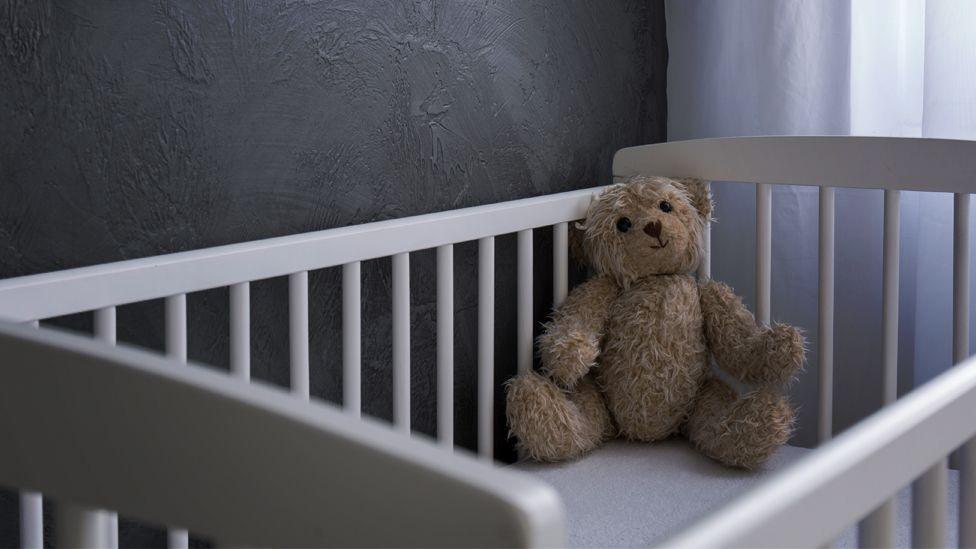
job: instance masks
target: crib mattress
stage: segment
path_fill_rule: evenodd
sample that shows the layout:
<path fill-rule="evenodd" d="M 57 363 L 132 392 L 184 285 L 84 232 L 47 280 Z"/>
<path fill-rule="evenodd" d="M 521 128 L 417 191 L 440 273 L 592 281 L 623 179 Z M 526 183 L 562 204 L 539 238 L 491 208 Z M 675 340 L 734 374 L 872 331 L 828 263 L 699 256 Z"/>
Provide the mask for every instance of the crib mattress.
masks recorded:
<path fill-rule="evenodd" d="M 568 515 L 570 544 L 575 547 L 637 547 L 663 541 L 754 486 L 776 470 L 785 467 L 812 451 L 792 446 L 782 447 L 761 470 L 750 472 L 727 468 L 698 454 L 685 439 L 676 438 L 654 444 L 645 444 L 614 441 L 576 461 L 554 464 L 520 462 L 511 467 L 531 474 L 551 484 L 561 495 Z M 899 518 L 897 541 L 899 547 L 910 547 L 910 488 L 899 493 L 897 505 Z M 949 546 L 954 546 L 958 487 L 957 472 L 949 471 L 949 519 L 946 526 Z M 855 531 L 852 527 L 837 540 L 838 547 L 856 547 Z"/>

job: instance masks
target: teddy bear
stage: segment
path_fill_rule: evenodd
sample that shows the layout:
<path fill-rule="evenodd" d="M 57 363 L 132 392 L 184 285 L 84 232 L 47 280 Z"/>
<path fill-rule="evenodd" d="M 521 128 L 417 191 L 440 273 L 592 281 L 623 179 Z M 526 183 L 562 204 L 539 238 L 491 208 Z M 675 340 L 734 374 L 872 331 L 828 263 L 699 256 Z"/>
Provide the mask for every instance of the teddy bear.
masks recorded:
<path fill-rule="evenodd" d="M 782 392 L 802 368 L 806 344 L 799 329 L 784 324 L 760 325 L 727 284 L 693 276 L 704 255 L 703 239 L 713 206 L 708 186 L 702 180 L 639 176 L 607 187 L 591 202 L 584 220 L 576 225 L 584 258 L 596 275 L 577 287 L 554 312 L 537 341 L 542 371 L 525 373 L 507 382 L 507 420 L 521 455 L 544 462 L 573 459 L 618 436 L 634 441 L 653 442 L 681 433 L 703 455 L 731 467 L 753 469 L 765 462 L 791 435 L 795 412 Z M 726 375 L 720 375 L 710 365 L 710 357 Z M 722 377 L 736 379 L 737 390 Z"/>

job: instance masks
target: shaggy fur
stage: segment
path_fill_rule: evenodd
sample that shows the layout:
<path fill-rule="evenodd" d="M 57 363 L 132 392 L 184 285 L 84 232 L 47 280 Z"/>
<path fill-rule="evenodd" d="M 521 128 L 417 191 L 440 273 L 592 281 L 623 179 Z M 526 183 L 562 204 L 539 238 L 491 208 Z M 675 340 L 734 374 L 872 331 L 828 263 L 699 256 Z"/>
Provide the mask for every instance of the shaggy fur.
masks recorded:
<path fill-rule="evenodd" d="M 650 442 L 683 432 L 702 453 L 731 467 L 754 468 L 764 462 L 790 436 L 795 412 L 775 389 L 791 381 L 803 364 L 804 342 L 799 330 L 785 325 L 760 326 L 727 285 L 690 276 L 703 257 L 702 238 L 713 207 L 706 184 L 698 180 L 639 176 L 625 183 L 608 187 L 591 205 L 574 238 L 597 276 L 574 289 L 563 306 L 556 310 L 538 341 L 543 375 L 533 372 L 512 379 L 507 386 L 507 414 L 510 428 L 523 454 L 536 460 L 555 461 L 578 457 L 612 436 Z M 708 372 L 709 355 L 733 378 L 759 387 L 742 396 Z"/>

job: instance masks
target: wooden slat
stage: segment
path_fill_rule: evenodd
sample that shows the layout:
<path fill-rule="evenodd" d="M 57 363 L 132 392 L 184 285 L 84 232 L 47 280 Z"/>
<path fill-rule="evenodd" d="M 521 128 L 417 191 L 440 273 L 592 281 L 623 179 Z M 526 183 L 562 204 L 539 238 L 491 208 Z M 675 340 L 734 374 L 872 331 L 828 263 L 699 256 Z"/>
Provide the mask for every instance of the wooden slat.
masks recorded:
<path fill-rule="evenodd" d="M 393 328 L 393 406 L 394 422 L 398 429 L 406 433 L 410 433 L 411 411 L 410 388 L 411 368 L 410 345 L 410 287 L 409 254 L 395 254 L 392 259 L 393 269 L 393 302 L 392 306 Z"/>
<path fill-rule="evenodd" d="M 21 491 L 20 496 L 20 543 L 22 549 L 42 549 L 43 543 L 43 497 L 39 492 L 31 491 Z M 39 328 L 39 321 L 35 320 L 26 323 L 34 328 Z"/>
<path fill-rule="evenodd" d="M 448 449 L 453 449 L 454 443 L 454 297 L 453 245 L 445 245 L 437 248 L 437 375 L 437 430 L 439 442 Z"/>
<path fill-rule="evenodd" d="M 700 279 L 709 279 L 711 276 L 711 221 L 706 221 L 703 234 L 703 247 L 704 255 L 697 271 L 697 274 Z M 711 193 L 711 185 L 710 183 L 705 186 L 707 186 L 709 194 Z"/>
<path fill-rule="evenodd" d="M 912 488 L 912 547 L 946 547 L 946 523 L 948 499 L 948 470 L 947 457 L 942 457 L 914 482 Z"/>
<path fill-rule="evenodd" d="M 94 311 L 94 337 L 110 345 L 115 345 L 117 341 L 117 311 L 115 307 L 108 307 Z M 111 549 L 117 549 L 119 544 L 118 519 L 117 513 L 112 511 L 99 511 L 89 520 L 101 521 L 105 529 L 104 540 L 105 546 Z"/>
<path fill-rule="evenodd" d="M 771 271 L 771 267 L 772 197 L 770 184 L 757 184 L 756 189 L 756 318 L 761 323 L 766 324 L 770 323 Z"/>
<path fill-rule="evenodd" d="M 244 380 L 250 380 L 250 285 L 247 281 L 231 286 L 229 290 L 230 300 L 229 314 L 230 318 L 230 369 L 232 374 Z"/>
<path fill-rule="evenodd" d="M 165 298 L 165 305 L 165 344 L 166 354 L 171 358 L 183 363 L 187 362 L 187 318 L 186 297 L 185 293 Z"/>
<path fill-rule="evenodd" d="M 187 360 L 188 337 L 187 330 L 187 303 L 185 294 L 178 294 L 166 298 L 165 303 L 166 328 L 165 337 L 166 354 L 169 358 L 186 364 Z M 168 547 L 172 549 L 186 549 L 189 545 L 189 535 L 187 530 L 180 528 L 168 528 Z"/>
<path fill-rule="evenodd" d="M 494 322 L 495 290 L 494 286 L 495 256 L 494 237 L 479 239 L 478 286 L 478 388 L 477 407 L 478 429 L 478 453 L 484 459 L 493 460 L 494 453 L 493 440 L 494 384 Z"/>
<path fill-rule="evenodd" d="M 819 374 L 818 417 L 818 439 L 821 445 L 832 438 L 833 399 L 834 307 L 835 211 L 834 188 L 821 186 L 819 195 L 819 279 L 818 328 L 818 370 Z"/>
<path fill-rule="evenodd" d="M 310 395 L 309 348 L 309 336 L 308 273 L 304 271 L 291 274 L 289 278 L 289 337 L 290 359 L 290 384 L 293 394 L 308 399 Z"/>
<path fill-rule="evenodd" d="M 568 267 L 569 246 L 568 237 L 569 229 L 567 221 L 553 226 L 553 307 L 559 307 L 565 300 L 568 293 Z"/>
<path fill-rule="evenodd" d="M 343 404 L 345 409 L 355 417 L 361 416 L 361 262 L 352 262 L 343 266 L 342 298 L 343 308 Z"/>
<path fill-rule="evenodd" d="M 884 203 L 882 311 L 882 376 L 881 385 L 884 405 L 889 405 L 897 399 L 897 365 L 899 262 L 900 247 L 899 242 L 900 211 L 898 190 L 884 190 Z M 864 519 L 859 526 L 859 547 L 889 547 L 894 544 L 897 513 L 893 500 L 889 499 Z"/>
<path fill-rule="evenodd" d="M 953 288 L 953 362 L 958 365 L 969 358 L 970 298 L 970 194 L 955 194 L 954 201 Z M 963 445 L 959 455 L 959 498 L 958 535 L 959 547 L 976 547 L 976 439 L 972 439 Z"/>
<path fill-rule="evenodd" d="M 517 275 L 517 367 L 520 374 L 528 372 L 532 369 L 533 345 L 532 330 L 533 302 L 533 231 L 529 229 L 518 232 L 517 241 L 517 252 L 518 256 Z"/>

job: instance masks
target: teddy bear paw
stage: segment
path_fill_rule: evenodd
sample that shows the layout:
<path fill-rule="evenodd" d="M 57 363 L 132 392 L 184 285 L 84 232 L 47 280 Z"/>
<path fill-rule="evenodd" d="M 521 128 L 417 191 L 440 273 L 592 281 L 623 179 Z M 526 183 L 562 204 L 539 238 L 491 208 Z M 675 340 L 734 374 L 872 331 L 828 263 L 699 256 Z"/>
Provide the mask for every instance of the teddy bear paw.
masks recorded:
<path fill-rule="evenodd" d="M 559 334 L 550 332 L 539 337 L 539 345 L 543 372 L 559 386 L 566 389 L 572 389 L 577 383 L 596 363 L 599 353 L 599 341 L 592 337 L 578 332 L 570 332 Z"/>
<path fill-rule="evenodd" d="M 784 324 L 774 324 L 768 328 L 764 335 L 766 351 L 765 355 L 766 359 L 762 372 L 761 379 L 757 380 L 764 384 L 780 385 L 790 383 L 802 368 L 805 354 L 805 340 L 800 330 L 792 326 Z"/>

